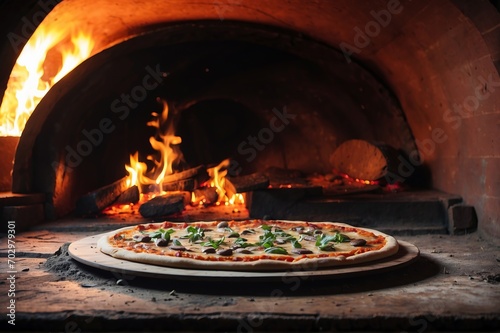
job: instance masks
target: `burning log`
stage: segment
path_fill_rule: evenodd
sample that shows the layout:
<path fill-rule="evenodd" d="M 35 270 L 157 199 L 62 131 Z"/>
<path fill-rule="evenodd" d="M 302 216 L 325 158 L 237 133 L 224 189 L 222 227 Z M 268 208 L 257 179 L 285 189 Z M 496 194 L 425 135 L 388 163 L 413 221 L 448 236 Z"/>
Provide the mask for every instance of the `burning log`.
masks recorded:
<path fill-rule="evenodd" d="M 236 193 L 240 193 L 249 192 L 255 190 L 268 188 L 269 184 L 269 178 L 261 173 L 255 173 L 249 175 L 237 177 L 226 177 L 226 181 L 232 184 Z"/>
<path fill-rule="evenodd" d="M 205 181 L 209 179 L 207 171 L 205 166 L 200 165 L 200 166 L 183 171 L 169 175 L 166 175 L 163 180 L 163 183 L 171 183 L 192 178 L 198 180 L 200 183 Z"/>
<path fill-rule="evenodd" d="M 194 190 L 194 194 L 195 200 L 191 204 L 196 205 L 200 204 L 200 202 L 206 205 L 214 204 L 218 201 L 219 197 L 217 190 L 215 187 L 204 187 Z"/>
<path fill-rule="evenodd" d="M 389 172 L 395 172 L 397 169 L 397 151 L 393 148 L 387 145 L 381 144 L 373 144 L 363 140 L 350 140 L 341 144 L 330 157 L 330 161 L 334 169 L 351 177 L 356 179 L 367 180 L 376 180 L 382 178 Z"/>
<path fill-rule="evenodd" d="M 183 171 L 165 176 L 162 183 L 162 187 L 163 191 L 192 191 L 199 187 L 201 184 L 209 179 L 205 166 L 200 166 Z"/>
<path fill-rule="evenodd" d="M 178 192 L 176 193 L 170 193 L 162 196 L 158 196 L 141 205 L 139 209 L 140 214 L 144 217 L 161 217 L 169 215 L 183 211 L 186 204 L 190 201 L 191 197 L 189 192 Z"/>
<path fill-rule="evenodd" d="M 137 203 L 140 199 L 140 194 L 138 186 L 134 185 L 126 190 L 121 194 L 120 195 L 113 204 L 124 204 Z"/>
<path fill-rule="evenodd" d="M 89 215 L 96 214 L 100 212 L 105 208 L 110 205 L 128 188 L 127 183 L 127 177 L 125 177 L 109 185 L 100 188 L 81 197 L 77 200 L 76 205 L 75 213 L 79 215 Z"/>
<path fill-rule="evenodd" d="M 162 183 L 162 187 L 163 191 L 192 191 L 199 186 L 198 182 L 194 179 L 192 178 L 190 179 L 180 180 L 178 181 L 166 183 Z"/>

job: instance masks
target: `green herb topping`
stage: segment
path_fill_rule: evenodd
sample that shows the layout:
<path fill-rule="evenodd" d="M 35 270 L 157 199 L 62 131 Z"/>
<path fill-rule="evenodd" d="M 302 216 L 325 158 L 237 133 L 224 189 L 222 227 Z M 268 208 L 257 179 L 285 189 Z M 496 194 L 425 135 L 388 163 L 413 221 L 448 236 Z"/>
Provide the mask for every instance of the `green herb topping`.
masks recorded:
<path fill-rule="evenodd" d="M 219 240 L 212 240 L 210 237 L 207 242 L 202 243 L 202 246 L 209 247 L 213 247 L 214 249 L 218 249 L 224 242 L 225 238 L 224 236 Z"/>
<path fill-rule="evenodd" d="M 205 237 L 204 230 L 200 227 L 196 227 L 190 226 L 185 230 L 187 230 L 188 234 L 182 237 L 183 238 L 187 238 L 190 243 L 194 243 L 197 241 L 201 240 Z"/>

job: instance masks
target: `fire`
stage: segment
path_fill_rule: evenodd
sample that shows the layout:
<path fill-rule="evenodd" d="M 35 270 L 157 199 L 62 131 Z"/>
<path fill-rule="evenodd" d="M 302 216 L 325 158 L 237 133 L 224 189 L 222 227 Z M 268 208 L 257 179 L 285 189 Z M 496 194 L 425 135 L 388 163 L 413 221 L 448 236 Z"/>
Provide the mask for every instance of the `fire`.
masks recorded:
<path fill-rule="evenodd" d="M 94 42 L 90 34 L 82 31 L 71 33 L 66 29 L 51 29 L 41 26 L 32 36 L 23 49 L 12 71 L 0 108 L 0 136 L 20 136 L 28 119 L 40 101 L 54 84 L 90 56 L 94 47 Z M 61 63 L 55 71 L 47 61 L 49 52 L 58 52 L 61 56 Z"/>
<path fill-rule="evenodd" d="M 169 110 L 168 105 L 165 101 L 162 101 L 163 105 L 163 111 L 159 114 L 155 112 L 152 113 L 153 119 L 146 125 L 156 128 L 156 134 L 149 139 L 151 146 L 158 154 L 159 158 L 154 155 L 148 155 L 146 159 L 152 161 L 154 165 L 152 169 L 148 170 L 147 164 L 139 161 L 139 156 L 138 152 L 130 156 L 130 165 L 124 166 L 129 173 L 128 182 L 130 186 L 136 185 L 140 187 L 142 185 L 154 185 L 156 192 L 162 193 L 161 185 L 166 175 L 174 174 L 173 166 L 175 162 L 183 159 L 182 154 L 177 146 L 183 141 L 179 136 L 174 135 L 173 121 L 167 122 Z"/>
<path fill-rule="evenodd" d="M 168 114 L 168 104 L 163 100 L 163 110 L 161 114 L 153 113 L 154 119 L 146 124 L 157 129 L 157 134 L 158 138 L 152 137 L 150 139 L 150 144 L 160 155 L 160 159 L 158 162 L 152 155 L 148 156 L 148 159 L 153 161 L 155 165 L 153 172 L 156 176 L 154 179 L 154 184 L 161 185 L 164 179 L 165 175 L 173 174 L 173 163 L 184 158 L 180 152 L 180 151 L 177 147 L 182 141 L 181 137 L 174 135 L 174 130 L 173 121 L 167 122 Z M 164 132 L 161 128 L 167 126 L 166 130 Z"/>
<path fill-rule="evenodd" d="M 132 186 L 139 186 L 142 181 L 143 175 L 144 174 L 146 173 L 147 169 L 147 165 L 144 163 L 139 162 L 139 156 L 138 152 L 134 153 L 136 154 L 130 155 L 130 165 L 126 165 L 125 168 L 129 174 L 128 178 L 127 179 L 127 186 L 131 187 Z"/>
<path fill-rule="evenodd" d="M 223 203 L 227 205 L 240 204 L 244 204 L 244 198 L 242 194 L 236 192 L 231 184 L 226 180 L 226 176 L 228 172 L 228 168 L 230 164 L 230 160 L 226 159 L 216 166 L 212 168 L 207 169 L 210 179 L 207 183 L 212 187 L 215 187 L 219 198 L 217 203 Z"/>
<path fill-rule="evenodd" d="M 176 173 L 175 166 L 184 160 L 178 144 L 182 143 L 182 138 L 175 135 L 174 122 L 169 116 L 169 110 L 167 102 L 162 101 L 163 109 L 160 114 L 152 112 L 153 119 L 146 124 L 157 129 L 156 135 L 149 138 L 151 146 L 158 154 L 147 156 L 147 159 L 153 163 L 153 167 L 149 169 L 147 164 L 139 161 L 139 153 L 137 152 L 130 156 L 130 164 L 125 166 L 129 175 L 127 181 L 129 186 L 137 185 L 140 189 L 144 189 L 147 185 L 147 191 L 154 191 L 149 195 L 163 194 L 162 185 L 166 176 Z M 244 203 L 244 198 L 242 194 L 236 192 L 232 186 L 226 179 L 230 160 L 226 159 L 216 166 L 207 170 L 210 179 L 203 184 L 202 188 L 212 188 L 212 192 L 217 200 L 216 204 L 220 205 L 222 203 L 228 205 Z M 208 202 L 203 193 L 198 198 L 194 191 L 191 195 L 191 200 L 192 204 L 203 205 Z M 210 204 L 215 203 L 210 200 Z M 213 189 L 215 188 L 216 196 Z"/>

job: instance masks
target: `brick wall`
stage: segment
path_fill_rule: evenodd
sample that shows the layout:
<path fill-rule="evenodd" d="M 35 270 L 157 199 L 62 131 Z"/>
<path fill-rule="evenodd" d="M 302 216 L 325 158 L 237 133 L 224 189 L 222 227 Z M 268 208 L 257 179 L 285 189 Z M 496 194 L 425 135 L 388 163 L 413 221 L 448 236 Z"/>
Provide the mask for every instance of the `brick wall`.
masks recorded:
<path fill-rule="evenodd" d="M 465 190 L 471 192 L 467 196 L 474 204 L 481 218 L 481 231 L 487 235 L 499 235 L 500 223 L 500 151 L 497 137 L 500 132 L 500 104 L 497 99 L 500 94 L 500 84 L 496 84 L 491 91 L 496 97 L 495 102 L 481 109 L 481 113 L 474 115 L 468 122 L 469 129 L 477 140 L 472 142 L 473 152 L 469 161 L 470 178 L 478 178 L 478 181 L 470 180 L 468 186 Z M 497 70 L 500 74 L 500 18 L 499 7 L 495 8 L 486 1 L 473 2 L 462 0 L 454 0 L 453 2 L 462 13 L 467 16 L 483 38 L 490 54 L 491 59 Z"/>

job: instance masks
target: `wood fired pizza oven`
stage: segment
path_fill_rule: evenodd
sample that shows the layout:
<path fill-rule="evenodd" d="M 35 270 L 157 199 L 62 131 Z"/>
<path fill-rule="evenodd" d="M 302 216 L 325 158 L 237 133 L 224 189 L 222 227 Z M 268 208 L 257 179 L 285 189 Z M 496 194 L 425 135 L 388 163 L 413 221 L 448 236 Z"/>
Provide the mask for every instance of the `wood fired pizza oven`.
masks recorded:
<path fill-rule="evenodd" d="M 401 183 L 449 193 L 451 201 L 464 199 L 450 214 L 475 209 L 481 233 L 500 237 L 499 218 L 498 133 L 500 92 L 498 36 L 498 13 L 489 1 L 479 1 L 472 5 L 464 1 L 381 1 L 354 4 L 348 1 L 203 1 L 195 4 L 182 1 L 32 1 L 23 8 L 13 2 L 4 5 L 12 16 L 2 24 L 8 39 L 3 41 L 0 91 L 4 91 L 15 60 L 35 27 L 55 25 L 69 30 L 84 26 L 90 32 L 95 43 L 93 55 L 54 85 L 37 106 L 19 140 L 12 175 L 12 192 L 24 194 L 45 194 L 44 213 L 47 218 L 58 218 L 73 212 L 77 199 L 86 193 L 113 182 L 125 175 L 124 167 L 133 151 L 148 152 L 152 129 L 146 125 L 153 112 L 162 113 L 160 99 L 167 101 L 171 115 L 175 115 L 176 134 L 182 137 L 182 148 L 187 165 L 212 164 L 231 157 L 235 173 L 247 174 L 275 167 L 300 170 L 307 173 L 328 173 L 331 169 L 330 156 L 343 141 L 357 139 L 388 144 L 399 153 L 393 176 Z M 47 65 L 58 61 L 58 56 L 47 54 Z"/>

